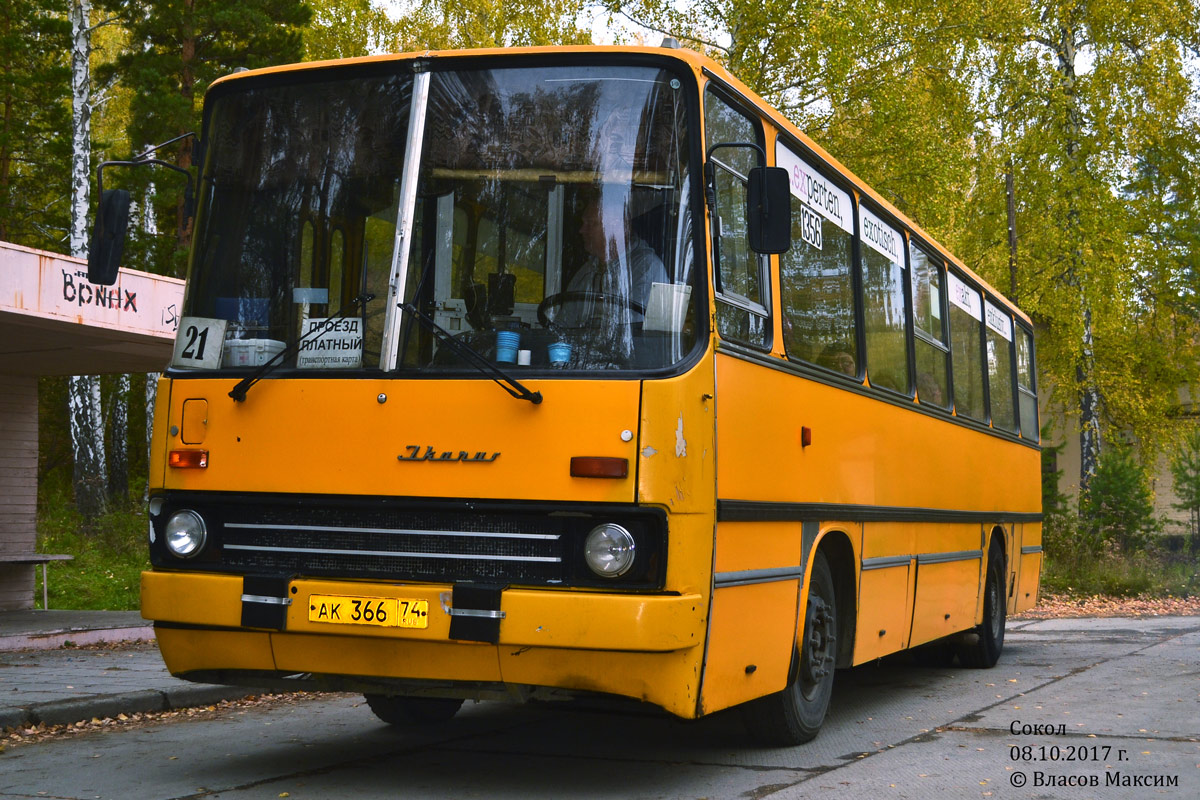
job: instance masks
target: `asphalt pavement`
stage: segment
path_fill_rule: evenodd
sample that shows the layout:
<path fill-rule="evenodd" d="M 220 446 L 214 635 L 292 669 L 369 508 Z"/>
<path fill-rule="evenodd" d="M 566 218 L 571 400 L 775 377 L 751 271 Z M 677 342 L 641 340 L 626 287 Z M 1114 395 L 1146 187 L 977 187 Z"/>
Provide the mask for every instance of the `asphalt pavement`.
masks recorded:
<path fill-rule="evenodd" d="M 198 684 L 174 678 L 168 673 L 154 641 L 153 630 L 138 612 L 28 610 L 0 612 L 0 730 L 44 724 L 55 725 L 126 714 L 173 710 L 262 694 L 262 689 Z M 114 642 L 127 642 L 117 648 L 107 644 Z"/>
<path fill-rule="evenodd" d="M 11 746 L 0 757 L 0 798 L 203 798 L 229 800 L 358 798 L 368 800 L 467 798 L 673 800 L 724 798 L 858 800 L 862 798 L 1020 800 L 1136 800 L 1153 797 L 1200 799 L 1200 616 L 1147 616 L 1009 621 L 1003 655 L 995 668 L 924 667 L 901 655 L 839 672 L 829 715 L 817 739 L 797 748 L 762 748 L 748 740 L 736 711 L 687 721 L 629 703 L 469 703 L 446 725 L 389 726 L 375 718 L 359 696 L 335 693 L 296 703 L 274 703 L 155 725 L 95 730 Z M 86 688 L 118 705 L 147 686 L 166 698 L 172 687 L 148 643 L 131 647 L 0 652 L 0 680 L 13 681 L 14 694 Z"/>

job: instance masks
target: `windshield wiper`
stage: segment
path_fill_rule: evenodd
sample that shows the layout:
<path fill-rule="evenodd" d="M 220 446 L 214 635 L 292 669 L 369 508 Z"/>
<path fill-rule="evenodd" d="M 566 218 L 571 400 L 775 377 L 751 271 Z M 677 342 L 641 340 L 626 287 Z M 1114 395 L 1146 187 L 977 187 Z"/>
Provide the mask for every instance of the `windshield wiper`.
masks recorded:
<path fill-rule="evenodd" d="M 486 374 L 503 389 L 514 398 L 528 401 L 536 405 L 542 403 L 543 397 L 540 391 L 531 391 L 526 387 L 467 345 L 457 339 L 435 321 L 422 313 L 412 303 L 403 303 L 398 306 L 404 311 L 413 316 L 430 330 L 439 341 L 443 343 L 479 371 Z"/>
<path fill-rule="evenodd" d="M 298 351 L 304 342 L 327 331 L 327 326 L 315 326 L 276 354 L 251 374 L 239 381 L 227 395 L 238 402 L 243 402 L 249 389 L 256 383 L 283 363 L 289 356 Z M 357 307 L 364 305 L 375 298 L 374 294 L 364 292 L 354 298 L 334 315 L 333 319 L 342 319 Z"/>

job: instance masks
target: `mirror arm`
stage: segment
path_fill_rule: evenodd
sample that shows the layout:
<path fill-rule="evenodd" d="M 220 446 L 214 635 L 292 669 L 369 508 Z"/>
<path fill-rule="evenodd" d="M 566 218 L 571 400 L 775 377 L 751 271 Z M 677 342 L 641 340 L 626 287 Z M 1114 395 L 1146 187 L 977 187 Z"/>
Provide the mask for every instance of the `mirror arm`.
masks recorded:
<path fill-rule="evenodd" d="M 716 143 L 709 147 L 705 160 L 706 165 L 711 161 L 713 153 L 720 148 L 732 148 L 737 147 L 754 149 L 758 155 L 759 166 L 766 166 L 766 158 L 765 149 L 756 143 L 740 142 L 722 142 Z"/>
<path fill-rule="evenodd" d="M 101 162 L 97 168 L 97 197 L 103 197 L 103 172 L 105 168 L 121 166 L 128 167 L 134 167 L 146 165 L 163 167 L 182 174 L 187 178 L 187 184 L 185 188 L 185 217 L 189 219 L 193 216 L 193 210 L 190 206 L 194 193 L 193 176 L 189 170 L 161 159 L 151 157 L 158 151 L 170 145 L 188 138 L 196 136 L 195 132 L 188 132 L 181 135 L 151 147 L 127 160 L 114 160 Z M 101 221 L 103 210 L 98 208 L 95 224 L 99 228 Z M 193 149 L 193 159 L 195 154 Z"/>

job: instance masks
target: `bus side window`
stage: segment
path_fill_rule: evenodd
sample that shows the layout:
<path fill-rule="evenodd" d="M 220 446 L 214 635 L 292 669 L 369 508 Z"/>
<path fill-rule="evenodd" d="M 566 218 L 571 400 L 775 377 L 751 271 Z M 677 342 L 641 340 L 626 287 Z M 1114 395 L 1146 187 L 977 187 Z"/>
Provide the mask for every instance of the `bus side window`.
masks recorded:
<path fill-rule="evenodd" d="M 757 255 L 749 247 L 747 223 L 747 182 L 750 169 L 756 165 L 756 156 L 752 148 L 721 148 L 713 155 L 716 205 L 712 210 L 713 262 L 720 278 L 717 311 L 718 330 L 722 337 L 764 348 L 768 347 L 770 330 L 767 291 L 764 275 L 765 257 Z M 762 143 L 761 125 L 709 90 L 706 94 L 705 116 L 707 148 L 717 143 Z"/>
<path fill-rule="evenodd" d="M 1016 433 L 1017 429 L 1015 400 L 1015 364 L 1012 356 L 1013 340 L 1013 329 L 1011 316 L 990 302 L 984 302 L 988 382 L 992 427 Z"/>
<path fill-rule="evenodd" d="M 953 384 L 955 411 L 957 415 L 980 421 L 985 421 L 985 413 L 983 387 L 982 330 L 982 306 L 980 293 L 965 283 L 953 273 L 948 273 L 947 277 L 950 305 L 950 324 Z"/>
<path fill-rule="evenodd" d="M 793 247 L 780 256 L 780 274 L 784 345 L 789 358 L 810 363 L 853 377 L 859 376 L 859 363 L 853 271 L 853 221 L 850 196 L 825 178 L 807 162 L 779 143 L 776 148 L 776 164 L 788 169 L 792 177 L 791 215 Z M 798 194 L 811 198 L 811 204 L 801 199 Z"/>
<path fill-rule="evenodd" d="M 949 350 L 943 301 L 941 264 L 919 247 L 910 245 L 911 290 L 914 324 L 916 366 L 916 387 L 920 403 L 948 409 L 950 400 L 947 365 Z"/>
<path fill-rule="evenodd" d="M 870 384 L 904 394 L 910 392 L 907 350 L 907 314 L 904 239 L 899 231 L 860 203 L 859 208 L 859 228 L 861 247 L 864 324 L 867 353 L 867 371 Z"/>
<path fill-rule="evenodd" d="M 1022 327 L 1017 327 L 1017 377 L 1019 404 L 1020 431 L 1023 438 L 1036 443 L 1039 439 L 1038 407 L 1036 393 L 1034 360 L 1032 334 Z"/>

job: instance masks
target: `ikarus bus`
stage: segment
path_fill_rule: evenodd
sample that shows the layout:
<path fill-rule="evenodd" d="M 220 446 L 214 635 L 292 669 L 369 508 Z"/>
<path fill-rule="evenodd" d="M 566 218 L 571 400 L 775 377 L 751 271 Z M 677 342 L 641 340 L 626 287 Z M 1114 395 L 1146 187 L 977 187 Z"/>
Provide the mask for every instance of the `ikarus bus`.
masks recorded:
<path fill-rule="evenodd" d="M 636 699 L 688 719 L 741 705 L 750 732 L 767 743 L 796 744 L 817 735 L 838 670 L 914 647 L 924 659 L 990 667 L 1000 655 L 1006 615 L 1036 602 L 1041 558 L 1038 433 L 1032 326 L 1026 316 L 715 62 L 680 48 L 556 48 L 415 53 L 240 72 L 212 84 L 197 147 L 196 212 L 184 308 L 172 362 L 159 383 L 150 471 L 151 566 L 142 578 L 142 604 L 171 673 L 195 681 L 361 692 L 380 719 L 399 725 L 449 719 L 465 700 L 559 698 L 595 693 Z M 123 193 L 105 192 L 96 264 L 118 259 Z"/>

